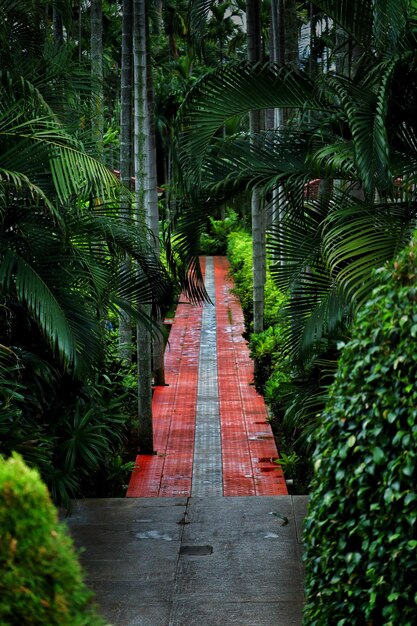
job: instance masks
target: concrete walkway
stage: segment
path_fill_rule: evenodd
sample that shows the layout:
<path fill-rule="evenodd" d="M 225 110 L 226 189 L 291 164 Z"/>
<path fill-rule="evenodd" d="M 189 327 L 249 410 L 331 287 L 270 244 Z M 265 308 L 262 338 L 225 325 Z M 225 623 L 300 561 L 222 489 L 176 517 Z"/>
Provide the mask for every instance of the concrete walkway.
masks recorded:
<path fill-rule="evenodd" d="M 206 284 L 213 303 L 198 307 L 183 303 L 178 307 L 166 356 L 166 370 L 169 386 L 156 388 L 153 401 L 156 456 L 137 456 L 137 467 L 131 478 L 127 498 L 77 501 L 68 523 L 77 545 L 84 549 L 82 560 L 87 570 L 87 581 L 95 592 L 102 615 L 114 626 L 300 626 L 302 621 L 303 571 L 301 560 L 301 528 L 307 505 L 307 498 L 289 496 L 281 469 L 273 462 L 278 456 L 263 400 L 251 385 L 253 370 L 243 332 L 242 309 L 231 291 L 227 260 L 216 256 L 204 263 Z"/>
<path fill-rule="evenodd" d="M 264 402 L 253 386 L 253 363 L 250 358 L 247 344 L 242 335 L 244 328 L 243 313 L 239 302 L 232 292 L 233 284 L 228 275 L 228 263 L 225 257 L 209 257 L 202 259 L 206 288 L 212 302 L 199 306 L 190 305 L 182 295 L 171 330 L 165 355 L 166 387 L 156 387 L 153 398 L 154 455 L 138 455 L 127 493 L 127 497 L 141 497 L 277 495 L 288 495 L 282 468 L 273 462 L 279 457 Z"/>
<path fill-rule="evenodd" d="M 300 626 L 303 594 L 303 575 L 301 561 L 301 529 L 307 498 L 286 496 L 230 497 L 213 496 L 201 498 L 153 498 L 86 500 L 77 503 L 68 523 L 77 544 L 85 548 L 82 559 L 88 574 L 87 581 L 94 590 L 103 616 L 115 626 Z"/>

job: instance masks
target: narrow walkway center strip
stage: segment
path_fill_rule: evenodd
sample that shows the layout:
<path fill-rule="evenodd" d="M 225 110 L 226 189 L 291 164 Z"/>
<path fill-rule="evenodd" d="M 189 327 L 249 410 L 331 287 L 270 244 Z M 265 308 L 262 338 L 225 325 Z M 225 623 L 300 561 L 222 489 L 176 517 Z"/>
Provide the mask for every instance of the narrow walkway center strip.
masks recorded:
<path fill-rule="evenodd" d="M 211 303 L 204 303 L 203 308 L 201 331 L 198 377 L 194 455 L 192 486 L 192 496 L 208 496 L 223 495 L 222 459 L 218 383 L 216 332 L 216 298 L 213 257 L 208 257 L 206 261 L 205 278 L 205 285 Z"/>
<path fill-rule="evenodd" d="M 212 302 L 200 306 L 190 305 L 182 295 L 176 313 L 165 355 L 167 387 L 156 387 L 153 398 L 154 448 L 158 451 L 156 456 L 137 456 L 126 497 L 226 496 L 288 495 L 282 468 L 274 463 L 278 455 L 263 399 L 253 387 L 253 367 L 246 342 L 242 335 L 244 330 L 242 308 L 232 292 L 233 283 L 228 275 L 228 261 L 223 257 L 208 257 L 202 260 L 207 290 Z"/>

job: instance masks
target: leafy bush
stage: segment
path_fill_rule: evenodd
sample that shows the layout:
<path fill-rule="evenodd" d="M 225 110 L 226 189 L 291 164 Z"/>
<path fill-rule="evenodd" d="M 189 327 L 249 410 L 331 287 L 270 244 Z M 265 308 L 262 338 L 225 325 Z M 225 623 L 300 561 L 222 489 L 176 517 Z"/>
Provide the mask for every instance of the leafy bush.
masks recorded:
<path fill-rule="evenodd" d="M 257 391 L 264 395 L 272 416 L 271 424 L 279 446 L 280 454 L 285 454 L 287 458 L 297 458 L 297 463 L 292 469 L 293 493 L 306 493 L 312 472 L 310 448 L 305 444 L 307 436 L 315 426 L 318 413 L 323 409 L 322 394 L 316 393 L 324 377 L 322 372 L 316 370 L 299 372 L 291 363 L 290 356 L 284 355 L 282 346 L 285 328 L 281 313 L 287 297 L 275 286 L 268 269 L 265 287 L 265 331 L 251 334 L 249 345 L 254 364 L 254 380 Z M 244 231 L 235 231 L 228 236 L 228 255 L 235 286 L 235 291 L 241 302 L 245 318 L 246 334 L 252 325 L 252 247 L 251 236 Z"/>
<path fill-rule="evenodd" d="M 83 582 L 82 572 L 71 541 L 63 524 L 58 522 L 57 513 L 51 502 L 49 495 L 36 470 L 29 469 L 17 455 L 7 461 L 0 457 L 0 623 L 5 626 L 103 626 L 104 622 L 96 613 L 91 603 L 92 595 Z"/>
<path fill-rule="evenodd" d="M 242 308 L 247 332 L 249 332 L 252 323 L 253 315 L 252 306 L 253 308 L 253 288 L 252 265 L 252 242 L 250 234 L 244 231 L 240 230 L 230 233 L 227 240 L 227 256 L 229 260 L 235 286 L 234 292 L 239 298 Z"/>
<path fill-rule="evenodd" d="M 252 327 L 253 315 L 253 287 L 252 264 L 252 242 L 251 235 L 243 230 L 231 232 L 227 239 L 228 243 L 227 248 L 227 255 L 229 259 L 235 285 L 235 291 L 241 303 L 244 315 L 246 329 L 248 333 Z M 265 298 L 264 327 L 267 328 L 279 322 L 279 313 L 286 299 L 285 295 L 278 289 L 271 276 L 267 265 L 265 288 Z"/>
<path fill-rule="evenodd" d="M 282 328 L 278 325 L 274 325 L 269 327 L 261 333 L 252 333 L 249 344 L 250 351 L 250 355 L 254 360 L 254 380 L 255 386 L 258 392 L 264 394 L 267 381 L 275 370 L 283 374 L 283 380 L 287 380 L 288 376 L 285 372 L 285 367 L 281 350 L 282 334 Z"/>
<path fill-rule="evenodd" d="M 225 255 L 227 250 L 227 238 L 230 233 L 237 225 L 239 219 L 237 214 L 232 210 L 228 208 L 225 218 L 220 220 L 217 220 L 209 216 L 208 231 L 202 234 L 200 240 L 200 253 L 203 255 Z"/>
<path fill-rule="evenodd" d="M 274 417 L 279 417 L 282 419 L 285 397 L 291 387 L 291 381 L 290 374 L 283 367 L 275 367 L 270 373 L 266 382 L 264 390 L 265 399 Z"/>
<path fill-rule="evenodd" d="M 315 474 L 312 484 L 312 494 L 305 532 L 307 570 L 305 624 L 309 626 L 369 626 L 411 626 L 417 623 L 417 598 L 415 584 L 417 573 L 417 386 L 417 354 L 416 349 L 417 327 L 417 269 L 415 242 L 402 254 L 392 268 L 385 268 L 377 272 L 379 283 L 354 323 L 352 338 L 344 348 L 321 427 L 316 435 Z"/>
<path fill-rule="evenodd" d="M 121 376 L 115 373 L 111 377 L 100 374 L 82 381 L 62 371 L 36 356 L 16 349 L 14 355 L 7 358 L 1 353 L 0 418 L 0 453 L 7 457 L 14 451 L 18 452 L 29 465 L 37 467 L 48 486 L 55 503 L 68 507 L 70 498 L 80 495 L 87 496 L 118 496 L 124 494 L 124 488 L 131 466 L 125 463 L 122 458 L 130 425 L 133 421 L 134 394 L 123 386 Z"/>

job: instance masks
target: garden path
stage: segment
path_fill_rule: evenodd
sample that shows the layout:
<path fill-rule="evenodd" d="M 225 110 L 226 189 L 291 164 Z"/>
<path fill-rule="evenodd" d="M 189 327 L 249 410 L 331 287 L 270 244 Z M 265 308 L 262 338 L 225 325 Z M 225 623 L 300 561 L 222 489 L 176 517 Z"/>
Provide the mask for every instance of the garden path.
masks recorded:
<path fill-rule="evenodd" d="M 154 446 L 156 451 L 155 455 L 138 455 L 126 497 L 226 496 L 288 495 L 282 469 L 274 463 L 278 455 L 263 399 L 253 387 L 253 367 L 246 342 L 242 336 L 244 328 L 243 313 L 239 302 L 232 292 L 233 284 L 228 274 L 228 263 L 225 257 L 208 257 L 202 259 L 206 288 L 212 303 L 194 306 L 181 297 L 171 329 L 165 356 L 166 380 L 168 386 L 155 388 L 153 399 Z"/>
<path fill-rule="evenodd" d="M 213 303 L 198 307 L 185 303 L 179 305 L 172 328 L 166 358 L 167 387 L 156 388 L 154 398 L 156 456 L 137 457 L 137 467 L 131 479 L 127 498 L 78 500 L 67 521 L 76 545 L 84 549 L 81 558 L 87 574 L 87 581 L 95 593 L 100 612 L 114 626 L 301 626 L 303 601 L 302 526 L 307 507 L 307 496 L 288 496 L 282 471 L 273 462 L 277 454 L 264 403 L 251 384 L 253 373 L 246 344 L 242 337 L 243 321 L 241 308 L 231 292 L 232 284 L 227 275 L 227 261 L 216 256 L 204 262 L 207 288 Z"/>

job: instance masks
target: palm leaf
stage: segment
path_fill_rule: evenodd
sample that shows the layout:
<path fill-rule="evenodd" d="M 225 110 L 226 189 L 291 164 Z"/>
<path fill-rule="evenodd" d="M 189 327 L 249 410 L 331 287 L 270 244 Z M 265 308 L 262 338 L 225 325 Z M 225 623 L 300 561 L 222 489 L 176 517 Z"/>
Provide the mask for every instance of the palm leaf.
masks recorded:
<path fill-rule="evenodd" d="M 59 353 L 66 364 L 75 365 L 77 361 L 75 339 L 64 311 L 57 300 L 40 275 L 23 259 L 11 250 L 6 250 L 2 257 L 0 265 L 0 284 L 5 292 L 15 291 L 19 300 L 24 303 L 37 321 L 46 336 Z"/>
<path fill-rule="evenodd" d="M 367 84 L 367 90 L 356 87 L 352 89 L 350 82 L 343 78 L 338 77 L 330 78 L 328 82 L 338 96 L 351 131 L 356 165 L 359 177 L 366 191 L 371 197 L 376 187 L 381 194 L 385 195 L 392 188 L 393 180 L 389 162 L 389 146 L 386 121 L 391 82 L 396 63 L 391 60 L 377 75 L 380 84 Z"/>
<path fill-rule="evenodd" d="M 373 15 L 373 4 L 372 0 L 318 0 L 314 3 L 317 6 L 348 33 L 365 49 L 369 49 L 371 42 Z"/>
<path fill-rule="evenodd" d="M 207 21 L 210 11 L 211 5 L 213 4 L 213 0 L 190 0 L 190 7 L 189 11 L 190 17 L 190 23 L 193 35 L 201 37 L 204 31 L 204 27 Z"/>
<path fill-rule="evenodd" d="M 414 202 L 405 203 L 397 202 L 369 206 L 362 204 L 354 205 L 334 212 L 326 219 L 323 230 L 323 252 L 331 273 L 346 292 L 348 297 L 358 307 L 368 297 L 374 283 L 373 270 L 383 265 L 397 254 L 408 242 L 416 225 L 417 211 Z"/>
<path fill-rule="evenodd" d="M 373 2 L 373 39 L 377 52 L 386 57 L 391 57 L 393 53 L 397 52 L 399 43 L 404 34 L 407 27 L 410 10 L 410 0 L 377 0 Z"/>
<path fill-rule="evenodd" d="M 227 119 L 236 116 L 244 116 L 253 110 L 282 107 L 303 109 L 308 108 L 315 110 L 329 110 L 329 105 L 321 99 L 308 75 L 271 64 L 253 65 L 246 62 L 226 65 L 202 79 L 188 95 L 179 113 L 179 125 L 181 129 L 179 162 L 183 177 L 191 187 L 200 181 L 200 169 L 211 140 Z"/>
<path fill-rule="evenodd" d="M 308 176 L 306 169 L 306 161 L 311 135 L 306 131 L 289 131 L 273 132 L 267 131 L 256 135 L 242 134 L 228 138 L 213 140 L 212 145 L 208 150 L 206 158 L 202 164 L 201 179 L 202 186 L 210 192 L 226 195 L 238 193 L 248 188 L 261 187 L 264 195 L 291 177 L 302 177 L 304 181 Z"/>

